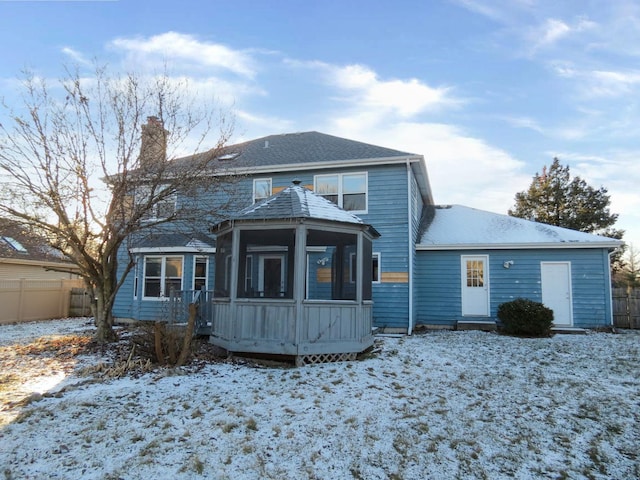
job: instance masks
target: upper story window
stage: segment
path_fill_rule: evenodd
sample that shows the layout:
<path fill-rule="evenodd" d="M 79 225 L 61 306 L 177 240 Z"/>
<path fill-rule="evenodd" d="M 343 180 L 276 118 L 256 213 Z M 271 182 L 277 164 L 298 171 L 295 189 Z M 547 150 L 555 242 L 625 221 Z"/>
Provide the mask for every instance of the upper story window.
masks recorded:
<path fill-rule="evenodd" d="M 253 179 L 253 202 L 257 203 L 267 198 L 272 195 L 272 178 L 262 178 L 260 179 Z"/>
<path fill-rule="evenodd" d="M 183 256 L 146 256 L 144 259 L 144 271 L 143 294 L 143 298 L 156 298 L 169 297 L 171 290 L 182 290 L 183 260 Z"/>
<path fill-rule="evenodd" d="M 326 198 L 346 210 L 352 211 L 363 212 L 367 211 L 367 172 L 359 172 L 359 173 L 316 175 L 314 179 L 314 192 Z"/>
<path fill-rule="evenodd" d="M 146 220 L 160 220 L 168 218 L 175 214 L 177 201 L 177 193 L 173 192 L 160 200 L 153 203 L 150 208 L 143 217 Z M 136 189 L 136 204 L 140 205 L 148 201 L 149 197 L 151 194 L 151 188 L 148 186 L 141 186 Z M 156 187 L 154 194 L 157 196 L 165 187 L 161 185 Z"/>

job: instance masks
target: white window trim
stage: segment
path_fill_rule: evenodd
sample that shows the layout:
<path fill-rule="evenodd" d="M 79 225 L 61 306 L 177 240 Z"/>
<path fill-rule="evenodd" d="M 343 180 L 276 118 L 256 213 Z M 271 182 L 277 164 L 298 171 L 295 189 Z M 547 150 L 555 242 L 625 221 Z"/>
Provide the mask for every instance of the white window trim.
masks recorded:
<path fill-rule="evenodd" d="M 170 257 L 173 258 L 181 258 L 182 270 L 180 289 L 181 291 L 183 289 L 184 281 L 184 256 L 180 255 L 148 255 L 143 257 L 143 273 L 141 286 L 142 290 L 141 294 L 142 300 L 149 301 L 168 301 L 169 299 L 168 292 L 164 292 L 164 290 L 166 279 L 166 259 Z M 160 281 L 160 297 L 149 297 L 145 296 L 146 270 L 146 258 L 162 258 Z"/>
<path fill-rule="evenodd" d="M 261 178 L 257 178 L 253 179 L 253 196 L 252 196 L 254 204 L 260 201 L 264 200 L 264 198 L 260 198 L 258 201 L 256 198 L 256 183 L 259 182 L 264 181 L 268 181 L 269 185 L 269 194 L 266 198 L 267 198 L 272 195 L 273 191 L 272 178 L 267 177 L 263 177 Z"/>
<path fill-rule="evenodd" d="M 344 204 L 343 200 L 344 196 L 343 185 L 343 179 L 345 176 L 358 175 L 364 175 L 365 179 L 365 191 L 363 192 L 365 195 L 365 210 L 350 210 L 351 213 L 358 214 L 364 214 L 368 213 L 368 202 L 369 198 L 368 189 L 368 171 L 360 171 L 358 172 L 336 173 L 314 175 L 314 192 L 318 192 L 317 183 L 318 179 L 325 177 L 338 176 L 338 190 L 337 194 L 338 198 L 338 206 L 342 208 Z M 318 193 L 318 195 L 323 196 L 323 195 Z"/>
<path fill-rule="evenodd" d="M 201 260 L 204 259 L 206 263 L 205 270 L 205 290 L 209 290 L 209 272 L 210 260 L 208 256 L 198 255 L 193 257 L 192 284 L 192 290 L 196 290 L 195 284 L 196 278 L 196 268 L 197 260 Z M 200 278 L 202 277 L 197 277 Z"/>
<path fill-rule="evenodd" d="M 247 255 L 245 261 L 245 287 L 244 285 L 245 294 L 250 289 L 254 289 L 253 280 L 253 255 Z M 248 286 L 248 282 L 250 282 L 250 286 Z"/>
<path fill-rule="evenodd" d="M 139 263 L 139 259 L 136 259 L 135 262 L 133 272 L 134 272 L 133 287 L 133 299 L 136 300 L 138 299 L 138 290 L 140 285 L 139 272 L 140 274 Z"/>
<path fill-rule="evenodd" d="M 376 280 L 372 280 L 373 285 L 374 284 L 380 284 L 381 282 L 381 253 L 379 252 L 372 252 L 372 273 L 373 271 L 373 258 L 377 256 L 378 260 L 378 279 Z"/>

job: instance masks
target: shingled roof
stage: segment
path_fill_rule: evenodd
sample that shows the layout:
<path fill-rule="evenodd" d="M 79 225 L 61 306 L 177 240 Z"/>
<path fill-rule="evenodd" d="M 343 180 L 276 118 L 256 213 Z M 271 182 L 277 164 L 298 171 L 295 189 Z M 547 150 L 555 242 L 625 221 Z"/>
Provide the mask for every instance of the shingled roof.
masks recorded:
<path fill-rule="evenodd" d="M 300 185 L 299 181 L 295 180 L 293 184 L 278 193 L 231 216 L 230 221 L 247 220 L 260 220 L 264 221 L 271 220 L 311 219 L 367 226 L 373 236 L 379 236 L 378 232 L 357 216 L 339 207 L 332 202 Z M 217 225 L 220 226 L 229 220 Z"/>
<path fill-rule="evenodd" d="M 417 156 L 414 154 L 338 137 L 314 131 L 294 133 L 272 135 L 225 147 L 220 151 L 215 152 L 221 168 L 237 169 L 289 165 L 300 166 L 306 164 L 325 163 L 333 163 L 362 160 L 404 159 Z M 176 162 L 185 162 L 194 157 L 184 157 Z M 198 155 L 207 155 L 206 152 Z"/>
<path fill-rule="evenodd" d="M 168 248 L 187 251 L 196 250 L 206 250 L 215 247 L 215 239 L 200 233 L 195 233 L 191 234 L 181 233 L 154 232 L 140 239 L 132 246 L 132 251 L 162 248 L 165 250 Z"/>
<path fill-rule="evenodd" d="M 418 250 L 498 248 L 581 248 L 615 248 L 623 243 L 619 240 L 518 218 L 458 205 L 442 205 L 433 207 L 431 214 L 424 217 L 422 221 L 422 230 L 417 247 Z"/>
<path fill-rule="evenodd" d="M 0 258 L 6 258 L 20 260 L 61 263 L 70 264 L 62 255 L 47 244 L 46 239 L 38 235 L 15 222 L 4 218 L 0 218 Z"/>
<path fill-rule="evenodd" d="M 308 132 L 271 135 L 228 147 L 226 151 L 230 157 L 235 153 L 239 154 L 234 163 L 241 165 L 273 165 L 344 161 L 349 160 L 387 158 L 412 156 L 409 153 L 325 134 L 314 131 Z"/>

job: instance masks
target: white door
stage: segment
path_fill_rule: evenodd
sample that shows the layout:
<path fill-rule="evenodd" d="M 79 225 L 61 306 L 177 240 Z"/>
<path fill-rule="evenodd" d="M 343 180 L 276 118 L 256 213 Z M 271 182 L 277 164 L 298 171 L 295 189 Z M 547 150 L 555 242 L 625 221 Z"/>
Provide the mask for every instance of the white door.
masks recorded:
<path fill-rule="evenodd" d="M 285 259 L 284 255 L 264 255 L 260 257 L 258 276 L 258 280 L 260 296 L 270 298 L 276 298 L 284 296 L 285 286 Z"/>
<path fill-rule="evenodd" d="M 461 256 L 461 263 L 462 289 L 462 316 L 489 316 L 489 287 L 488 264 L 488 256 L 482 256 Z"/>
<path fill-rule="evenodd" d="M 541 262 L 541 273 L 542 301 L 544 305 L 553 310 L 554 314 L 554 320 L 553 324 L 556 326 L 570 326 L 573 324 L 572 319 L 572 299 L 571 276 L 571 267 L 570 262 Z"/>

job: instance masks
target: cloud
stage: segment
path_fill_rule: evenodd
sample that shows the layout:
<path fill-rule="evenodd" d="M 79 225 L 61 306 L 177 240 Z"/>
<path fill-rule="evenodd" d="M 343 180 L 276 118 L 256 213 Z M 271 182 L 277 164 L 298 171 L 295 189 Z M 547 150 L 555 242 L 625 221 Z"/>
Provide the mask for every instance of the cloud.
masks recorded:
<path fill-rule="evenodd" d="M 250 55 L 243 51 L 233 49 L 224 45 L 200 40 L 194 36 L 170 31 L 165 33 L 149 37 L 117 38 L 109 43 L 111 48 L 126 52 L 130 59 L 139 64 L 156 64 L 171 60 L 172 63 L 177 64 L 183 67 L 188 65 L 198 67 L 214 68 L 248 78 L 253 78 L 256 73 L 255 63 Z"/>
<path fill-rule="evenodd" d="M 237 132 L 240 141 L 251 139 L 265 135 L 270 135 L 279 132 L 285 133 L 291 131 L 295 123 L 290 120 L 268 115 L 260 115 L 244 110 L 236 110 L 236 114 L 238 119 L 251 128 L 251 136 L 245 139 L 244 132 Z"/>
<path fill-rule="evenodd" d="M 337 87 L 340 91 L 336 98 L 360 111 L 368 111 L 370 115 L 385 115 L 392 114 L 405 119 L 410 118 L 422 113 L 439 111 L 446 107 L 454 107 L 464 102 L 452 96 L 452 88 L 443 86 L 432 87 L 416 78 L 382 80 L 376 72 L 367 66 L 356 64 L 340 66 L 317 61 L 303 62 L 287 59 L 286 64 L 295 68 L 306 68 L 320 71 L 324 82 L 331 87 Z"/>
<path fill-rule="evenodd" d="M 570 80 L 575 80 L 576 87 L 576 91 L 584 98 L 619 97 L 628 95 L 636 91 L 640 85 L 640 70 L 629 69 L 623 70 L 583 69 L 576 68 L 572 65 L 565 62 L 553 62 L 550 67 L 559 77 Z"/>
<path fill-rule="evenodd" d="M 640 165 L 637 160 L 640 156 L 640 150 L 611 150 L 602 154 L 595 155 L 569 151 L 562 151 L 548 152 L 549 158 L 558 157 L 563 164 L 569 165 L 573 176 L 579 176 L 594 188 L 605 187 L 611 198 L 611 211 L 620 215 L 615 227 L 626 231 L 625 240 L 637 245 L 640 240 L 640 193 L 637 187 L 640 182 Z M 624 171 L 624 175 L 619 174 Z"/>
<path fill-rule="evenodd" d="M 335 134 L 379 145 L 383 139 L 384 146 L 424 155 L 436 204 L 464 204 L 501 213 L 505 213 L 513 205 L 515 193 L 525 189 L 531 181 L 531 175 L 522 173 L 526 165 L 505 151 L 468 134 L 456 126 L 438 123 L 429 123 L 407 122 L 389 123 L 381 122 L 376 126 L 351 118 L 337 118 L 326 128 Z"/>
<path fill-rule="evenodd" d="M 432 111 L 441 107 L 454 105 L 456 101 L 450 95 L 451 89 L 447 87 L 431 87 L 415 78 L 404 80 L 397 79 L 387 80 L 380 80 L 373 70 L 360 65 L 332 68 L 336 86 L 355 93 L 354 101 L 365 107 L 392 111 L 401 116 L 407 118 L 429 110 Z"/>
<path fill-rule="evenodd" d="M 78 64 L 87 66 L 93 63 L 87 59 L 82 53 L 72 48 L 68 47 L 64 47 L 61 51 L 65 55 L 69 57 Z"/>

